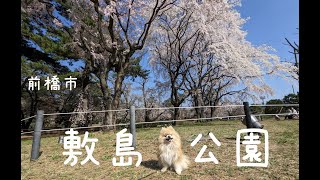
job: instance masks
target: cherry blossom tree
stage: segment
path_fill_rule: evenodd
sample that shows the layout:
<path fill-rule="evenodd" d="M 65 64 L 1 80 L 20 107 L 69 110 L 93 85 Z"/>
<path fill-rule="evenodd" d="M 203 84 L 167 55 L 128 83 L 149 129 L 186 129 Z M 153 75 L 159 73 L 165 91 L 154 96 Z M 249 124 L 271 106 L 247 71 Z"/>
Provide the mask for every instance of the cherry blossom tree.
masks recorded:
<path fill-rule="evenodd" d="M 151 31 L 153 22 L 162 14 L 169 10 L 175 2 L 174 0 L 125 0 L 121 1 L 115 0 L 80 0 L 62 1 L 64 0 L 50 1 L 40 0 L 34 2 L 34 6 L 28 9 L 31 14 L 35 9 L 42 13 L 35 15 L 47 21 L 51 21 L 57 28 L 65 29 L 74 41 L 68 45 L 84 59 L 85 65 L 83 76 L 89 77 L 91 73 L 99 78 L 101 90 L 104 98 L 105 109 L 110 110 L 118 108 L 122 91 L 122 85 L 127 72 L 131 67 L 131 61 L 141 53 Z M 116 120 L 112 120 L 112 114 L 107 112 L 104 124 L 114 124 Z M 109 87 L 108 79 L 111 74 L 116 77 L 112 79 L 113 86 Z M 66 19 L 70 21 L 72 26 L 68 27 L 63 23 Z"/>
<path fill-rule="evenodd" d="M 156 25 L 157 31 L 153 35 L 153 43 L 150 49 L 152 53 L 151 63 L 165 79 L 170 79 L 171 83 L 171 101 L 174 106 L 179 106 L 188 95 L 192 95 L 198 105 L 203 105 L 203 98 L 204 94 L 201 95 L 201 89 L 212 89 L 207 93 L 212 93 L 216 90 L 216 100 L 223 95 L 232 95 L 238 92 L 242 95 L 246 94 L 255 100 L 261 94 L 272 94 L 272 89 L 265 83 L 264 78 L 267 75 L 274 75 L 286 78 L 288 74 L 292 74 L 294 67 L 288 63 L 281 63 L 276 55 L 271 53 L 274 49 L 266 45 L 255 46 L 245 39 L 247 33 L 242 29 L 242 25 L 246 22 L 235 9 L 235 6 L 241 5 L 239 1 L 235 0 L 231 1 L 219 0 L 205 0 L 201 1 L 179 1 L 179 5 L 173 7 L 169 12 L 162 16 Z M 245 88 L 238 90 L 233 90 L 239 85 Z M 179 96 L 179 92 L 185 92 L 184 95 Z M 183 88 L 183 84 L 188 85 Z"/>

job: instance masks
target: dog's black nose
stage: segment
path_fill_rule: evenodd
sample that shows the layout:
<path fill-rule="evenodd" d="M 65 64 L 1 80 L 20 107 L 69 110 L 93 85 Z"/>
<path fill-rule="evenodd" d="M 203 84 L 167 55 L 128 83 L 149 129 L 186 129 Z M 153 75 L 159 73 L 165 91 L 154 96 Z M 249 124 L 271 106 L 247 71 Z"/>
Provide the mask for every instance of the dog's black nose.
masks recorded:
<path fill-rule="evenodd" d="M 168 140 L 168 141 L 173 139 L 172 136 L 168 135 L 166 136 L 166 140 Z"/>

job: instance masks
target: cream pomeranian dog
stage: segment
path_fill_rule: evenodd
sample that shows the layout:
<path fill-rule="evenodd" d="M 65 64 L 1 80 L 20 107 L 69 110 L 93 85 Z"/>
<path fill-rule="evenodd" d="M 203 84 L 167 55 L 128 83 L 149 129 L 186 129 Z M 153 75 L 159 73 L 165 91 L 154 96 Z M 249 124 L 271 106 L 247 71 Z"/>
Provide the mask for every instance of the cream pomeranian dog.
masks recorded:
<path fill-rule="evenodd" d="M 180 175 L 183 170 L 187 169 L 189 164 L 190 164 L 189 158 L 185 155 L 183 154 L 182 149 L 181 140 L 179 134 L 174 130 L 172 126 L 170 126 L 166 128 L 162 127 L 159 138 L 159 149 L 158 158 L 159 162 L 162 167 L 161 172 L 165 172 L 168 168 L 174 168 L 175 172 Z"/>

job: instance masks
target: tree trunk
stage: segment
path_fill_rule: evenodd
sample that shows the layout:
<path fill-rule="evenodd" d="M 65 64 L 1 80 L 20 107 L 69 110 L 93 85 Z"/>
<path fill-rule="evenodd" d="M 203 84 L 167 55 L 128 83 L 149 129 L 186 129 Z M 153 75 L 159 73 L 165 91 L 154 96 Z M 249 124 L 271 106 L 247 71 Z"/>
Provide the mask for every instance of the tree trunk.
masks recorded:
<path fill-rule="evenodd" d="M 30 97 L 31 102 L 30 105 L 29 117 L 34 116 L 36 113 L 38 101 L 37 91 L 35 91 L 37 90 L 33 91 L 35 95 L 35 96 L 33 99 L 32 91 L 27 90 L 28 93 Z M 27 120 L 26 121 L 24 125 L 24 129 L 29 129 L 29 128 L 31 124 L 34 119 L 35 118 L 31 118 Z"/>
<path fill-rule="evenodd" d="M 175 107 L 179 107 L 179 99 L 177 90 L 174 85 L 175 80 L 171 80 L 171 104 Z M 177 120 L 178 116 L 179 110 L 178 108 L 174 108 L 173 119 L 173 120 Z M 176 125 L 176 121 L 175 121 L 171 124 L 174 126 Z"/>
<path fill-rule="evenodd" d="M 148 105 L 146 97 L 147 95 L 145 89 L 146 80 L 144 79 L 142 83 L 142 91 L 143 97 L 144 107 L 147 108 L 148 108 Z M 151 110 L 144 109 L 144 121 L 146 122 L 150 122 L 151 120 L 150 116 Z"/>
<path fill-rule="evenodd" d="M 198 96 L 196 95 L 193 96 L 194 106 L 197 107 L 199 106 Z M 195 108 L 196 115 L 197 119 L 201 118 L 200 115 L 201 117 L 200 113 L 200 109 L 199 108 Z M 198 119 L 197 121 L 199 121 Z"/>
<path fill-rule="evenodd" d="M 216 107 L 211 107 L 210 110 L 210 115 L 212 118 L 213 121 L 213 117 L 216 110 Z M 217 102 L 216 104 L 216 101 L 210 100 L 209 103 L 210 101 L 210 106 L 216 106 Z"/>
<path fill-rule="evenodd" d="M 210 116 L 213 118 L 215 110 L 215 107 L 210 107 Z M 209 106 L 214 106 L 211 104 L 213 104 L 211 100 L 210 99 Z"/>
<path fill-rule="evenodd" d="M 88 90 L 89 86 L 88 86 L 90 82 L 88 74 L 84 73 L 83 77 L 81 93 L 80 92 L 78 103 L 75 109 L 74 108 L 74 112 L 86 112 L 90 110 L 89 105 L 89 94 Z M 72 127 L 87 127 L 89 123 L 92 119 L 92 117 L 91 113 L 74 113 L 76 114 L 72 114 L 69 119 L 69 122 L 65 122 L 64 126 L 67 128 Z"/>
<path fill-rule="evenodd" d="M 125 62 L 123 66 L 122 67 L 122 63 L 119 64 L 116 69 L 117 74 L 114 86 L 114 94 L 112 103 L 112 107 L 115 109 L 118 109 L 119 107 L 120 99 L 122 92 L 122 84 L 124 79 L 125 73 L 124 73 L 129 64 L 128 62 Z M 113 124 L 116 124 L 117 122 L 116 112 L 114 117 Z"/>
<path fill-rule="evenodd" d="M 118 109 L 119 108 L 121 93 L 122 95 L 122 84 L 124 77 L 124 75 L 120 74 L 118 74 L 116 79 L 114 89 L 114 95 L 113 99 L 112 106 L 114 109 Z M 117 122 L 117 118 L 115 113 L 115 117 L 113 121 L 113 124 L 116 124 Z"/>
<path fill-rule="evenodd" d="M 204 106 L 203 100 L 201 96 L 199 99 L 198 97 L 199 103 L 198 102 L 199 106 L 201 106 L 199 109 L 200 111 L 199 110 L 200 114 L 199 117 L 200 115 L 200 119 L 205 117 L 204 114 L 204 108 L 202 106 Z M 199 98 L 199 95 L 198 96 Z"/>
<path fill-rule="evenodd" d="M 72 91 L 71 91 L 67 98 L 64 99 L 63 102 L 62 101 L 57 109 L 57 112 L 61 113 L 66 112 L 66 106 L 68 102 L 73 98 L 77 91 L 76 92 Z M 66 123 L 64 122 L 69 121 L 70 117 L 71 116 L 56 116 L 55 119 L 55 126 L 58 127 L 63 123 Z M 59 103 L 58 101 L 55 103 Z"/>
<path fill-rule="evenodd" d="M 105 112 L 105 117 L 103 123 L 103 125 L 113 125 L 113 112 L 111 111 L 107 112 Z M 110 101 L 110 98 L 108 98 L 108 100 L 106 102 L 105 106 L 104 106 L 106 110 L 112 110 L 112 105 Z M 114 126 L 108 126 L 110 127 L 106 128 L 107 129 L 114 129 Z"/>
<path fill-rule="evenodd" d="M 112 107 L 110 93 L 108 91 L 107 79 L 108 73 L 100 72 L 99 77 L 100 83 L 100 87 L 103 95 L 103 99 L 104 109 L 107 110 L 112 110 Z M 110 112 L 105 112 L 105 115 L 103 121 L 103 125 L 112 125 L 113 123 L 112 124 L 113 115 L 112 111 L 108 111 Z M 109 126 L 110 127 L 105 129 L 113 129 L 113 127 Z"/>
<path fill-rule="evenodd" d="M 204 117 L 204 108 L 198 106 L 203 106 L 204 104 L 201 98 L 198 94 L 197 94 L 193 96 L 194 106 L 199 108 L 195 108 L 196 114 L 197 120 L 198 118 L 197 122 L 199 122 L 202 120 L 198 120 Z"/>
<path fill-rule="evenodd" d="M 178 120 L 179 116 L 179 108 L 174 108 L 173 120 Z M 171 124 L 174 126 L 176 126 L 176 121 L 175 121 Z M 178 104 L 174 104 L 174 107 L 179 107 L 179 105 Z"/>

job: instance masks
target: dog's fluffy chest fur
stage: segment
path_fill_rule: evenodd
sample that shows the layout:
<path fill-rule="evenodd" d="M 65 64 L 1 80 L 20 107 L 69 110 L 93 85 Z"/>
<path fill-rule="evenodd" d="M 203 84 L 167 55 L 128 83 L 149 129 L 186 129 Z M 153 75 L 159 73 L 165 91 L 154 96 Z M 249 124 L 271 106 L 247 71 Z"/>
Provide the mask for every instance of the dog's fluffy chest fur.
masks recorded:
<path fill-rule="evenodd" d="M 170 166 L 174 163 L 173 162 L 177 160 L 177 152 L 174 145 L 171 143 L 167 145 L 164 145 L 160 146 L 160 150 L 162 153 L 160 155 L 160 159 L 161 157 L 162 161 L 166 163 Z"/>

